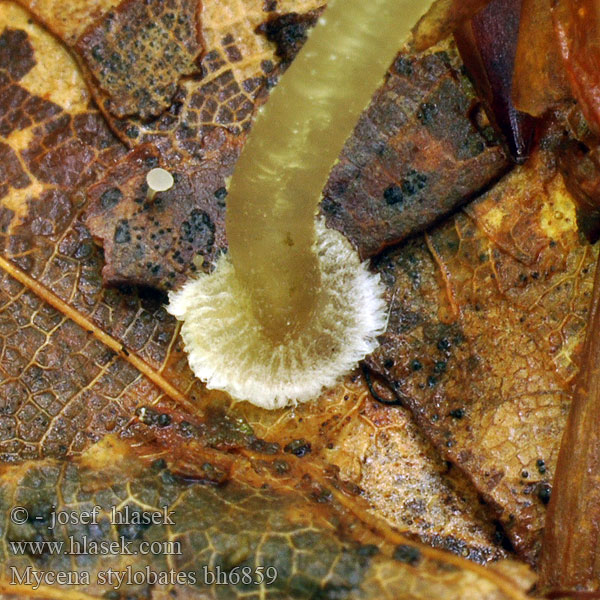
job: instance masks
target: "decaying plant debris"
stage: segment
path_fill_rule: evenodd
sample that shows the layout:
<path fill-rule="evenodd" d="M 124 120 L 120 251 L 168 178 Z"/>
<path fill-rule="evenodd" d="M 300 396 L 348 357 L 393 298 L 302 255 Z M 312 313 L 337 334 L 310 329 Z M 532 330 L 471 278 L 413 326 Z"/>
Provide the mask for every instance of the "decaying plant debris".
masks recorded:
<path fill-rule="evenodd" d="M 0 591 L 27 596 L 28 586 L 10 586 L 10 567 L 61 570 L 72 567 L 64 556 L 9 554 L 7 542 L 17 540 L 61 541 L 82 534 L 99 541 L 126 535 L 134 546 L 145 539 L 180 540 L 185 551 L 177 558 L 136 556 L 133 568 L 161 571 L 274 564 L 279 577 L 264 597 L 524 598 L 534 583 L 557 458 L 581 358 L 592 293 L 597 249 L 580 230 L 581 217 L 593 219 L 593 180 L 572 156 L 581 151 L 593 167 L 596 143 L 590 106 L 575 109 L 563 74 L 546 63 L 535 71 L 553 86 L 543 98 L 526 93 L 519 65 L 536 64 L 522 44 L 516 54 L 518 107 L 540 117 L 529 161 L 514 167 L 446 33 L 486 3 L 439 2 L 433 19 L 420 23 L 413 53 L 399 56 L 348 143 L 325 191 L 322 212 L 373 265 L 386 285 L 390 319 L 380 346 L 364 367 L 311 404 L 287 411 L 266 412 L 206 390 L 190 373 L 174 321 L 163 309 L 164 294 L 198 270 L 210 270 L 216 256 L 226 248 L 223 224 L 226 186 L 255 113 L 296 51 L 324 3 L 314 0 L 204 2 L 200 14 L 189 1 L 101 0 L 65 3 L 51 0 L 0 1 L 0 387 L 1 529 Z M 115 527 L 46 529 L 52 506 L 75 510 L 101 504 L 104 517 L 115 503 L 137 510 L 175 504 L 175 527 L 121 531 Z M 219 597 L 215 586 L 163 584 L 128 588 L 134 597 Z M 143 172 L 159 164 L 176 174 L 174 188 L 149 203 Z M 533 7 L 544 2 L 524 0 L 522 18 L 537 34 L 530 47 L 547 49 L 554 21 L 536 28 Z M 119 33 L 130 19 L 134 30 L 153 34 L 132 69 L 125 60 L 132 38 Z M 83 566 L 93 580 L 74 589 L 97 598 L 106 591 L 95 578 L 108 559 L 93 557 Z M 22 526 L 9 522 L 13 505 L 25 505 L 33 518 Z M 164 61 L 164 40 L 178 44 L 175 61 Z M 130 74 L 127 87 L 109 79 L 114 68 Z M 128 557 L 118 555 L 110 566 L 125 569 Z M 158 32 L 147 26 L 159 15 L 165 17 Z M 49 585 L 41 590 L 52 598 L 62 590 Z M 242 597 L 242 585 L 229 587 L 232 597 Z M 593 571 L 586 589 L 598 585 Z"/>

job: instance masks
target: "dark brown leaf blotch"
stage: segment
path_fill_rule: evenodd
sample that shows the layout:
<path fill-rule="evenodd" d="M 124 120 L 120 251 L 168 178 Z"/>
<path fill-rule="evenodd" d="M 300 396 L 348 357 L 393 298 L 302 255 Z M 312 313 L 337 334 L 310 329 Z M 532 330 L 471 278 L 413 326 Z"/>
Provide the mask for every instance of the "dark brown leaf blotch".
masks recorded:
<path fill-rule="evenodd" d="M 195 0 L 125 0 L 114 10 L 110 11 L 89 27 L 76 43 L 75 48 L 92 77 L 94 82 L 110 100 L 103 105 L 118 118 L 136 114 L 143 119 L 157 116 L 170 106 L 180 78 L 198 71 L 197 59 L 202 49 L 199 19 L 200 3 Z"/>
<path fill-rule="evenodd" d="M 339 230 L 350 239 L 363 258 L 367 258 L 425 228 L 467 201 L 506 171 L 508 162 L 503 150 L 489 130 L 481 132 L 469 117 L 479 103 L 461 83 L 460 76 L 448 53 L 438 53 L 415 57 L 399 55 L 389 72 L 386 82 L 376 93 L 369 107 L 362 115 L 327 183 L 321 208 L 329 226 Z"/>

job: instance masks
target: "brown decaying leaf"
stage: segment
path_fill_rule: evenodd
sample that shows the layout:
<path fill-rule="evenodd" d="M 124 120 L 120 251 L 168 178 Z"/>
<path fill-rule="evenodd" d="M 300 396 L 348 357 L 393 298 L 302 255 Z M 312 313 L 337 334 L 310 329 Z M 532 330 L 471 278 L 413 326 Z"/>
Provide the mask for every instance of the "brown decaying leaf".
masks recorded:
<path fill-rule="evenodd" d="M 126 0 L 89 26 L 79 38 L 73 49 L 81 59 L 85 73 L 92 77 L 92 84 L 100 88 L 99 94 L 107 97 L 103 103 L 106 110 L 118 117 L 137 115 L 142 119 L 156 117 L 171 105 L 180 78 L 198 72 L 199 68 L 196 62 L 202 49 L 200 17 L 201 5 L 195 0 Z"/>
<path fill-rule="evenodd" d="M 460 73 L 461 64 L 452 46 L 445 50 L 416 57 L 400 54 L 388 72 L 385 83 L 377 92 L 345 146 L 339 161 L 334 167 L 324 192 L 321 210 L 326 217 L 328 226 L 339 230 L 354 244 L 362 258 L 368 258 L 413 234 L 423 230 L 474 196 L 508 169 L 508 160 L 491 128 L 479 127 L 472 116 L 477 114 L 478 101 L 468 83 Z"/>
<path fill-rule="evenodd" d="M 513 160 L 518 163 L 523 163 L 528 158 L 535 131 L 535 122 L 529 114 L 521 113 L 515 108 L 512 97 L 513 77 L 519 32 L 522 0 L 491 0 L 482 10 L 456 30 L 454 35 L 466 67 L 473 77 L 475 86 L 485 105 L 488 115 L 502 133 Z"/>
<path fill-rule="evenodd" d="M 516 108 L 536 117 L 543 115 L 547 110 L 565 98 L 569 97 L 569 90 L 553 24 L 551 9 L 552 0 L 523 0 L 522 3 L 518 41 L 513 79 L 512 97 Z"/>
<path fill-rule="evenodd" d="M 479 12 L 490 0 L 438 0 L 422 18 L 412 32 L 414 36 L 412 43 L 415 50 L 422 51 L 434 45 L 452 34 L 456 28 Z"/>
<path fill-rule="evenodd" d="M 498 177 L 508 164 L 502 151 L 488 132 L 480 133 L 469 117 L 477 104 L 444 54 L 424 57 L 423 64 L 400 58 L 360 123 L 328 185 L 324 207 L 330 225 L 343 231 L 366 258 L 430 224 Z M 294 13 L 287 18 L 270 17 L 264 26 L 254 28 L 278 43 L 274 54 L 260 62 L 261 71 L 240 70 L 236 65 L 244 62 L 250 45 L 238 41 L 225 52 L 210 47 L 203 63 L 211 69 L 224 69 L 225 59 L 234 66 L 217 79 L 228 84 L 225 94 L 210 74 L 199 82 L 187 82 L 179 93 L 177 115 L 165 114 L 154 123 L 113 122 L 113 126 L 137 133 L 131 144 L 148 139 L 159 146 L 165 167 L 183 164 L 191 184 L 176 186 L 171 194 L 161 195 L 178 216 L 174 222 L 147 211 L 140 212 L 136 200 L 141 196 L 128 187 L 113 210 L 104 209 L 97 203 L 90 208 L 95 217 L 86 221 L 95 237 L 105 244 L 107 266 L 103 272 L 105 284 L 134 283 L 169 289 L 181 281 L 183 273 L 194 272 L 192 244 L 182 248 L 178 240 L 180 226 L 193 211 L 207 212 L 203 192 L 187 195 L 187 188 L 213 187 L 208 194 L 223 194 L 226 176 L 230 175 L 253 111 L 264 99 L 267 85 L 272 85 L 280 69 L 277 61 L 289 62 L 301 44 L 306 29 L 319 11 L 312 11 L 302 14 Z M 137 212 L 135 248 L 112 243 L 123 231 L 124 216 Z M 207 123 L 208 106 L 217 107 L 224 98 L 226 104 L 217 110 L 217 123 Z M 244 77 L 241 88 L 263 90 L 253 98 L 240 96 L 240 86 L 234 83 Z M 205 37 L 233 43 L 232 31 L 224 30 L 220 39 L 213 34 Z M 211 266 L 215 254 L 209 249 L 203 252 L 205 269 Z M 213 219 L 217 239 L 222 237 L 222 219 Z M 382 219 L 393 223 L 389 228 L 370 226 Z M 236 106 L 242 113 L 230 112 Z M 211 178 L 211 186 L 206 185 L 207 176 Z"/>
<path fill-rule="evenodd" d="M 87 194 L 89 200 L 85 223 L 104 249 L 105 265 L 101 274 L 106 285 L 133 284 L 167 290 L 179 285 L 196 272 L 199 257 L 203 258 L 202 268 L 207 271 L 225 247 L 225 196 L 224 177 L 230 175 L 238 155 L 238 147 L 228 145 L 225 137 L 216 132 L 209 137 L 214 141 L 214 159 L 205 161 L 200 165 L 182 163 L 176 170 L 162 159 L 155 146 L 148 144 L 140 145 L 105 175 L 100 181 L 89 188 Z M 146 178 L 148 170 L 158 166 L 169 169 L 175 180 L 173 188 L 149 200 Z M 210 144 L 205 137 L 205 151 Z"/>
<path fill-rule="evenodd" d="M 341 477 L 358 488 L 371 507 L 369 512 L 384 518 L 393 527 L 417 536 L 423 542 L 452 551 L 479 562 L 504 556 L 504 552 L 497 544 L 497 531 L 489 522 L 489 515 L 479 503 L 470 486 L 455 469 L 443 461 L 414 425 L 407 409 L 399 406 L 385 406 L 371 398 L 363 378 L 356 374 L 342 385 L 310 404 L 298 406 L 292 411 L 265 414 L 248 404 L 240 405 L 238 410 L 259 437 L 285 445 L 297 440 L 308 441 L 310 455 L 337 467 Z M 306 445 L 299 444 L 300 452 L 307 452 Z"/>
<path fill-rule="evenodd" d="M 224 557 L 231 548 L 250 547 L 249 561 L 266 531 L 275 541 L 268 554 L 263 543 L 261 559 L 276 561 L 288 570 L 281 583 L 287 595 L 292 588 L 302 598 L 340 585 L 347 597 L 468 598 L 521 598 L 532 578 L 517 565 L 502 572 L 480 567 L 458 557 L 415 544 L 369 511 L 353 483 L 344 483 L 319 456 L 299 458 L 279 450 L 272 457 L 293 463 L 289 479 L 278 479 L 279 464 L 270 464 L 263 444 L 220 394 L 208 394 L 189 372 L 174 323 L 154 299 L 102 288 L 100 273 L 103 261 L 81 218 L 88 202 L 82 190 L 105 175 L 123 156 L 123 148 L 104 126 L 67 54 L 11 2 L 0 2 L 0 36 L 7 27 L 27 33 L 15 47 L 35 62 L 26 73 L 6 74 L 22 96 L 22 103 L 52 102 L 51 112 L 33 113 L 2 139 L 30 183 L 21 177 L 2 199 L 1 265 L 3 280 L 0 312 L 3 415 L 0 444 L 4 461 L 23 464 L 2 469 L 4 507 L 27 502 L 33 513 L 52 505 L 78 508 L 96 498 L 105 506 L 130 499 L 136 506 L 159 506 L 180 499 L 184 520 L 181 538 L 189 541 L 181 560 L 192 565 L 207 542 L 201 515 L 208 515 L 225 545 L 204 555 Z M 476 519 L 458 495 L 447 507 L 438 536 L 447 537 L 470 529 L 470 542 L 483 560 L 499 552 L 489 543 L 489 527 Z M 290 572 L 297 548 L 289 550 L 293 531 L 317 531 L 309 546 L 319 551 L 314 560 L 303 551 Z M 20 557 L 19 564 L 58 569 L 71 567 L 69 556 Z M 35 529 L 7 527 L 8 511 L 3 509 L 2 539 L 29 539 L 39 534 Z M 161 462 L 151 471 L 145 459 L 131 455 L 134 446 L 138 454 L 171 457 L 173 471 L 165 472 Z M 78 592 L 48 585 L 39 592 L 48 597 L 67 597 Z M 381 553 L 367 561 L 357 558 L 363 545 L 378 545 Z M 211 405 L 233 411 L 227 419 L 211 417 Z M 204 481 L 229 481 L 224 487 L 211 487 L 194 481 L 194 475 Z M 159 528 L 144 533 L 144 540 L 171 534 Z M 438 483 L 452 497 L 452 484 L 440 475 Z M 379 499 L 375 512 L 383 505 L 390 516 L 393 502 Z M 121 532 L 109 530 L 94 533 L 107 540 Z M 365 475 L 370 470 L 366 464 L 359 480 L 375 492 Z M 5 570 L 2 591 L 14 592 Z M 182 594 L 201 598 L 201 591 L 188 588 Z M 288 445 L 290 435 L 282 431 L 276 435 Z M 249 523 L 248 536 L 234 523 Z M 110 431 L 120 435 L 124 442 L 105 437 Z M 60 81 L 45 74 L 55 72 L 66 74 Z M 107 560 L 89 562 L 92 572 Z M 453 516 L 456 502 L 460 506 L 461 517 Z M 99 593 L 98 588 L 82 588 L 82 592 Z M 407 526 L 405 530 L 419 535 L 423 532 Z M 5 569 L 17 558 L 2 561 Z M 69 529 L 55 533 L 65 539 Z M 410 442 L 426 449 L 418 438 Z M 31 591 L 19 588 L 20 596 Z"/>
<path fill-rule="evenodd" d="M 142 120 L 157 116 L 170 106 L 180 78 L 200 71 L 196 61 L 202 49 L 200 25 L 200 4 L 194 0 L 131 0 L 117 2 L 110 0 L 96 0 L 90 3 L 70 2 L 66 15 L 60 3 L 33 0 L 20 0 L 21 4 L 33 12 L 39 20 L 64 41 L 77 57 L 96 100 L 102 108 L 118 117 L 137 114 Z"/>
<path fill-rule="evenodd" d="M 579 592 L 598 592 L 600 571 L 598 560 L 598 536 L 597 525 L 600 520 L 600 502 L 598 480 L 598 466 L 600 459 L 600 438 L 598 428 L 600 416 L 600 268 L 597 268 L 586 339 L 583 351 L 581 368 L 575 382 L 574 398 L 564 434 L 556 468 L 556 481 L 560 483 L 551 499 L 546 522 L 543 549 L 540 564 L 542 589 L 554 597 L 575 595 Z"/>
<path fill-rule="evenodd" d="M 378 269 L 386 283 L 391 304 L 389 327 L 370 363 L 387 378 L 397 394 L 405 400 L 417 422 L 443 457 L 460 467 L 494 508 L 516 550 L 533 563 L 539 551 L 541 531 L 562 432 L 570 402 L 571 381 L 577 370 L 576 356 L 587 320 L 596 250 L 578 237 L 574 205 L 548 151 L 539 152 L 525 167 L 519 167 L 460 215 L 429 233 L 424 241 L 419 239 L 378 259 Z M 543 145 L 552 146 L 551 137 Z"/>
<path fill-rule="evenodd" d="M 276 56 L 276 48 L 262 35 L 257 35 L 256 30 L 272 13 L 268 4 L 259 0 L 244 1 L 229 0 L 225 2 L 204 3 L 201 16 L 205 53 L 201 61 L 201 76 L 181 81 L 172 106 L 155 120 L 143 121 L 133 118 L 118 120 L 100 104 L 108 121 L 124 142 L 131 146 L 145 142 L 153 142 L 169 160 L 204 160 L 204 136 L 217 129 L 236 138 L 248 131 L 254 110 L 265 100 L 268 86 L 277 75 L 280 58 Z M 292 12 L 306 14 L 322 7 L 322 0 L 279 0 L 277 10 L 284 14 Z"/>

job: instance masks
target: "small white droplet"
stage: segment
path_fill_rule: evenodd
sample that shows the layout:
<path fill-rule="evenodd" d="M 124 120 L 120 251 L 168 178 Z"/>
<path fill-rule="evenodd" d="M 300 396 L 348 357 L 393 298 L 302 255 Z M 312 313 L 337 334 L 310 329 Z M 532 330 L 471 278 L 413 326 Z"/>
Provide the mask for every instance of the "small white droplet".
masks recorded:
<path fill-rule="evenodd" d="M 154 168 L 147 173 L 146 181 L 150 189 L 154 192 L 160 192 L 169 190 L 174 184 L 174 178 L 169 172 L 161 168 Z"/>

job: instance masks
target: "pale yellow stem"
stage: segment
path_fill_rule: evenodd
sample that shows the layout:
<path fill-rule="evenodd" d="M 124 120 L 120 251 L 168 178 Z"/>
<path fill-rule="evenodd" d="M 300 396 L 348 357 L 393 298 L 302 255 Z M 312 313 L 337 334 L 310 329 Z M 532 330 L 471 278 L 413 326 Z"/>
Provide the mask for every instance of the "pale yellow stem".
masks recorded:
<path fill-rule="evenodd" d="M 411 28 L 431 4 L 432 0 L 330 0 L 328 7 L 303 48 L 272 93 L 264 108 L 257 117 L 238 163 L 229 189 L 226 224 L 230 255 L 237 277 L 249 292 L 257 318 L 272 339 L 283 339 L 289 332 L 295 332 L 309 320 L 317 303 L 321 279 L 318 260 L 314 250 L 315 232 L 314 219 L 321 193 L 333 164 L 396 54 L 408 37 Z"/>

